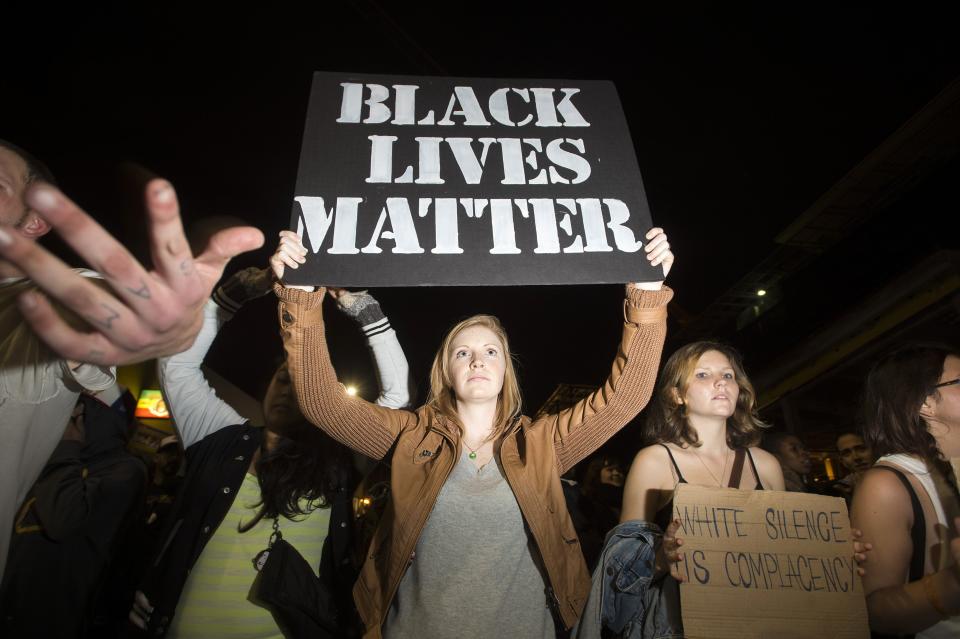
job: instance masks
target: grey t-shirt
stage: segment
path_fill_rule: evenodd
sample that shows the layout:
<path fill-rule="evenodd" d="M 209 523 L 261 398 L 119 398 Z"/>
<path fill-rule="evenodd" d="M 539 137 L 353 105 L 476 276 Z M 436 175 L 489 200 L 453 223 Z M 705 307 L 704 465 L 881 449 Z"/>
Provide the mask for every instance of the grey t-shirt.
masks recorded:
<path fill-rule="evenodd" d="M 402 579 L 383 628 L 384 637 L 391 639 L 499 638 L 508 639 L 514 637 L 555 639 L 554 624 L 545 593 L 545 580 L 533 559 L 534 542 L 527 532 L 519 506 L 497 460 L 490 461 L 479 471 L 464 451 L 442 490 L 418 541 L 415 556 Z"/>

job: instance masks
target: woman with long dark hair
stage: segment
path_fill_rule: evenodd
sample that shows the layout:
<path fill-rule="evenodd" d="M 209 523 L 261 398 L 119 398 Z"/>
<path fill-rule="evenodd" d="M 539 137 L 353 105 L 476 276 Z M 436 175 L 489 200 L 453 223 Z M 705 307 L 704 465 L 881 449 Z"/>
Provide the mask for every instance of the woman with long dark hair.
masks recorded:
<path fill-rule="evenodd" d="M 320 564 L 325 543 L 345 554 L 323 563 L 331 574 L 319 574 L 336 604 L 337 597 L 348 592 L 356 572 L 343 570 L 347 544 L 340 539 L 351 530 L 353 472 L 351 452 L 305 422 L 298 406 L 287 364 L 283 362 L 273 375 L 261 405 L 266 428 L 255 427 L 213 392 L 199 367 L 222 322 L 238 309 L 243 300 L 270 292 L 271 274 L 254 268 L 240 273 L 218 291 L 206 308 L 204 325 L 191 349 L 160 361 L 160 380 L 186 451 L 187 473 L 163 543 L 139 595 L 131 620 L 154 636 L 191 637 L 273 637 L 301 635 L 280 627 L 272 611 L 249 601 L 257 574 L 252 560 L 270 544 L 272 533 L 278 530 L 315 571 Z M 338 295 L 341 309 L 361 326 L 377 362 L 381 389 L 378 404 L 400 408 L 408 402 L 406 361 L 395 335 L 375 300 L 367 294 Z M 351 616 L 349 596 L 343 605 L 310 611 L 323 622 L 311 638 L 346 636 L 350 628 L 337 625 Z"/>
<path fill-rule="evenodd" d="M 589 588 L 589 577 L 564 498 L 559 475 L 590 454 L 636 415 L 646 402 L 653 387 L 666 327 L 666 304 L 673 294 L 656 282 L 627 285 L 625 303 L 616 310 L 624 316 L 622 339 L 609 377 L 601 389 L 561 413 L 531 419 L 521 414 L 520 393 L 506 332 L 495 317 L 478 314 L 451 327 L 436 353 L 430 373 L 431 393 L 426 405 L 414 411 L 387 410 L 346 395 L 328 358 L 321 311 L 324 289 L 312 292 L 277 285 L 282 332 L 295 387 L 306 418 L 340 441 L 371 458 L 391 457 L 392 498 L 377 528 L 353 594 L 368 637 L 541 637 L 553 639 L 577 623 Z M 665 235 L 655 228 L 646 236 L 646 258 L 666 274 L 674 260 Z M 287 266 L 294 267 L 305 251 L 295 236 L 279 250 Z M 573 352 L 576 346 L 567 342 L 563 347 Z"/>
<path fill-rule="evenodd" d="M 864 475 L 853 496 L 852 521 L 875 546 L 870 570 L 864 579 L 871 629 L 878 633 L 915 636 L 927 639 L 960 636 L 960 539 L 957 534 L 960 505 L 955 476 L 948 459 L 960 457 L 960 351 L 941 345 L 912 345 L 897 350 L 877 362 L 867 377 L 863 400 L 864 440 L 880 458 Z"/>

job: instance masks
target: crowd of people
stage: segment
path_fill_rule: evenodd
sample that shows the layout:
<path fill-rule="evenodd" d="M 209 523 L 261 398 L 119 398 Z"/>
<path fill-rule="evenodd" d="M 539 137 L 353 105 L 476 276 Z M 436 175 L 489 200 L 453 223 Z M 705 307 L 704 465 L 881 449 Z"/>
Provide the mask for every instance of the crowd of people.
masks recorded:
<path fill-rule="evenodd" d="M 661 364 L 671 290 L 664 284 L 675 259 L 665 232 L 655 227 L 645 237 L 645 259 L 663 273 L 659 281 L 626 283 L 623 304 L 608 310 L 623 315 L 621 338 L 609 375 L 596 392 L 554 414 L 526 417 L 507 331 L 494 315 L 475 315 L 452 325 L 435 351 L 426 403 L 410 407 L 407 358 L 381 306 L 368 292 L 284 284 L 284 273 L 305 263 L 306 251 L 296 234 L 284 230 L 267 268 L 238 271 L 217 287 L 230 258 L 264 243 L 259 230 L 245 226 L 219 231 L 196 256 L 185 239 L 173 185 L 156 178 L 145 186 L 153 268 L 144 265 L 56 188 L 47 168 L 23 149 L 0 140 L 0 424 L 6 444 L 0 451 L 6 475 L 0 491 L 0 633 L 9 637 L 480 637 L 682 637 L 678 564 L 685 546 L 672 506 L 678 484 L 746 490 L 811 491 L 812 458 L 799 437 L 772 429 L 758 417 L 755 389 L 737 351 L 724 343 L 699 341 L 678 348 Z M 960 637 L 960 493 L 949 460 L 960 455 L 960 352 L 948 346 L 910 344 L 878 360 L 866 380 L 860 429 L 838 432 L 835 451 L 847 474 L 820 490 L 848 499 L 871 628 L 878 636 Z M 264 424 L 252 424 L 213 391 L 200 367 L 221 326 L 252 298 L 275 294 L 284 355 L 262 400 Z M 116 386 L 116 365 L 154 359 L 179 439 L 164 441 L 150 468 L 127 451 L 132 411 Z M 361 328 L 375 363 L 381 392 L 374 403 L 346 393 L 330 360 L 323 303 L 327 296 Z M 598 449 L 643 410 L 643 446 L 628 466 Z M 36 242 L 54 229 L 94 270 L 72 269 Z M 377 504 L 359 507 L 353 495 L 362 481 L 355 453 L 376 462 Z M 620 599 L 612 593 L 625 570 L 647 584 L 640 597 Z M 358 512 L 376 524 L 357 524 Z"/>

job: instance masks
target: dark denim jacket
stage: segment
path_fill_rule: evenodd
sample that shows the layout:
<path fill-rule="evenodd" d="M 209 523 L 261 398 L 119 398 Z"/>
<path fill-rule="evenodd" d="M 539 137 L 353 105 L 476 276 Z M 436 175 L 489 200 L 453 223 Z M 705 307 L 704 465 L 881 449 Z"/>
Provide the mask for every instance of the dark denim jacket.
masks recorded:
<path fill-rule="evenodd" d="M 656 524 L 638 520 L 631 520 L 617 525 L 607 536 L 600 559 L 593 573 L 591 590 L 585 610 L 575 635 L 577 639 L 600 639 L 603 627 L 613 633 L 614 637 L 626 639 L 677 639 L 683 637 L 678 583 L 669 575 L 656 581 L 652 580 L 657 549 L 661 541 L 662 532 Z"/>

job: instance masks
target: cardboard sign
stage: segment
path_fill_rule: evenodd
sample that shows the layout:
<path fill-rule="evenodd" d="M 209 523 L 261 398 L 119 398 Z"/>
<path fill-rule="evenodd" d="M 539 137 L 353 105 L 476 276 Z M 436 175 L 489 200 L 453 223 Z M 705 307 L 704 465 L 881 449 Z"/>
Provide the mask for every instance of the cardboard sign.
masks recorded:
<path fill-rule="evenodd" d="M 710 488 L 679 484 L 674 499 L 674 514 L 681 522 L 684 558 L 679 567 L 686 580 L 680 587 L 683 624 L 687 638 L 732 639 L 869 638 L 865 598 L 856 565 L 846 505 L 843 499 L 798 493 Z"/>
<path fill-rule="evenodd" d="M 645 234 L 652 224 L 631 137 L 612 82 L 586 81 L 380 76 L 318 72 L 314 76 L 305 128 L 290 228 L 300 233 L 308 250 L 307 264 L 285 274 L 289 283 L 351 286 L 482 285 L 617 283 L 663 279 L 661 269 L 650 267 L 644 256 Z"/>

